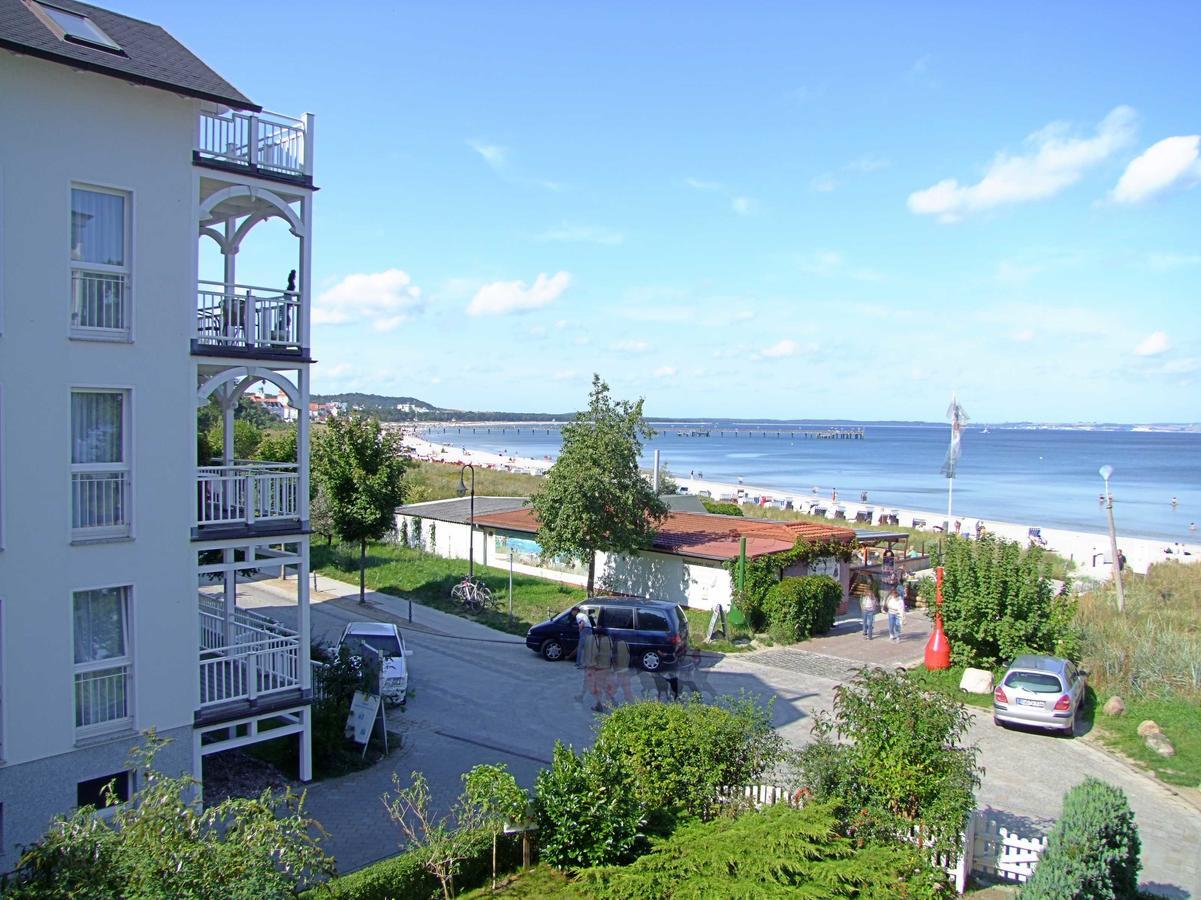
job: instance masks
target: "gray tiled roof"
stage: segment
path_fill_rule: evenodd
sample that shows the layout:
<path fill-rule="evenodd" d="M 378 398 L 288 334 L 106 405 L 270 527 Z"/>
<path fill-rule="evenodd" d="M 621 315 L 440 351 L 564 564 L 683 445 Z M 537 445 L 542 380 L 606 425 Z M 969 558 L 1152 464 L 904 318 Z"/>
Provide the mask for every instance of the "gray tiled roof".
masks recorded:
<path fill-rule="evenodd" d="M 245 110 L 259 111 L 260 107 L 218 75 L 161 27 L 73 0 L 48 0 L 48 4 L 89 18 L 121 47 L 125 56 L 59 39 L 21 0 L 0 0 L 0 48 L 104 74 Z"/>
<path fill-rule="evenodd" d="M 470 498 L 465 497 L 407 505 L 398 508 L 397 513 L 441 521 L 465 524 L 469 522 L 470 512 Z M 475 496 L 475 515 L 481 516 L 487 513 L 506 512 L 522 508 L 528 502 L 527 498 L 495 497 L 487 497 Z"/>

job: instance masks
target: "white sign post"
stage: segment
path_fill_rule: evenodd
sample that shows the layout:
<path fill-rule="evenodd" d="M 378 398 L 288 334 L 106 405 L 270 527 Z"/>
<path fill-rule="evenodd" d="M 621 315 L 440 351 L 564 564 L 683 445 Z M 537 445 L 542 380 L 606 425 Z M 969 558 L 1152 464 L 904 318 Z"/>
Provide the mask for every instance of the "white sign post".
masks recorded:
<path fill-rule="evenodd" d="M 347 736 L 353 736 L 353 742 L 363 744 L 363 756 L 365 757 L 370 738 L 377 720 L 381 722 L 384 736 L 385 752 L 388 750 L 387 741 L 386 718 L 380 696 L 358 691 L 353 697 L 346 727 Z"/>

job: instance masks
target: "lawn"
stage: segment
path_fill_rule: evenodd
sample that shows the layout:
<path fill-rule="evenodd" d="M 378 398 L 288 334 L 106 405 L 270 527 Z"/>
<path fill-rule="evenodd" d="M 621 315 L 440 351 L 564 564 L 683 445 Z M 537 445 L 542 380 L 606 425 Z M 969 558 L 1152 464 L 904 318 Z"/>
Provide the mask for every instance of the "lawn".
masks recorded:
<path fill-rule="evenodd" d="M 487 583 L 498 602 L 497 608 L 472 614 L 450 597 L 451 588 L 468 573 L 467 561 L 441 558 L 417 549 L 392 544 L 376 543 L 368 546 L 366 580 L 367 588 L 394 595 L 410 597 L 433 608 L 475 620 L 501 631 L 524 635 L 531 626 L 585 598 L 584 589 L 548 580 L 519 574 L 513 574 L 513 615 L 511 621 L 508 615 L 509 570 L 475 565 L 476 577 Z M 358 580 L 357 548 L 314 546 L 310 552 L 313 571 L 356 584 Z"/>
<path fill-rule="evenodd" d="M 498 886 L 496 891 L 492 892 L 489 886 L 484 886 L 462 895 L 465 900 L 480 900 L 485 897 L 500 896 L 514 900 L 541 898 L 572 898 L 576 900 L 590 896 L 564 874 L 546 865 L 541 864 L 523 873 L 517 873 L 507 876 Z"/>
<path fill-rule="evenodd" d="M 413 464 L 404 478 L 409 485 L 408 502 L 422 502 L 457 497 L 461 470 L 460 465 L 422 461 Z M 545 481 L 544 477 L 518 473 L 513 473 L 477 467 L 475 471 L 475 494 L 481 496 L 527 497 L 535 493 Z M 471 486 L 471 475 L 469 471 L 466 475 L 467 486 Z"/>
<path fill-rule="evenodd" d="M 973 694 L 962 691 L 959 687 L 964 667 L 955 666 L 945 670 L 929 670 L 922 666 L 918 666 L 909 671 L 913 681 L 929 690 L 945 694 L 969 706 L 992 710 L 992 694 Z"/>
<path fill-rule="evenodd" d="M 1201 705 L 1182 698 L 1135 700 L 1126 698 L 1127 710 L 1122 717 L 1110 717 L 1100 713 L 1095 717 L 1096 735 L 1102 743 L 1151 770 L 1166 783 L 1196 788 L 1201 784 Z M 1176 755 L 1169 758 L 1162 757 L 1148 749 L 1137 733 L 1138 724 L 1147 719 L 1155 721 L 1175 747 Z"/>

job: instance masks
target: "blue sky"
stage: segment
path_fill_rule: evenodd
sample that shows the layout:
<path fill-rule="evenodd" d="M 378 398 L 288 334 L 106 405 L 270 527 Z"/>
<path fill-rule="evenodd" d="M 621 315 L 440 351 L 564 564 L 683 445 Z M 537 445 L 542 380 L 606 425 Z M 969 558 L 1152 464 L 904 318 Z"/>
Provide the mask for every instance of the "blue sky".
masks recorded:
<path fill-rule="evenodd" d="M 940 419 L 953 388 L 975 420 L 1201 421 L 1201 190 L 1200 17 L 1192 3 L 921 4 L 491 3 L 159 3 L 113 0 L 119 11 L 160 22 L 245 93 L 273 111 L 317 114 L 318 216 L 314 260 L 316 391 L 356 390 L 412 395 L 449 407 L 557 411 L 579 408 L 595 370 L 622 396 L 643 396 L 652 415 Z M 277 282 L 279 262 L 243 251 L 238 280 Z"/>

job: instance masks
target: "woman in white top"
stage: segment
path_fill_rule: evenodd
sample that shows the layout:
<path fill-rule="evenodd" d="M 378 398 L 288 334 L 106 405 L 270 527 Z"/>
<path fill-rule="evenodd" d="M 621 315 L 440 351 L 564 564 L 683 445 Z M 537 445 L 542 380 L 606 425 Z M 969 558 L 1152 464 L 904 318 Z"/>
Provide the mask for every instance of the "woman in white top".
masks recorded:
<path fill-rule="evenodd" d="M 903 599 L 899 591 L 893 590 L 888 593 L 885 605 L 888 617 L 889 641 L 900 641 L 901 631 L 903 625 L 905 608 Z"/>

